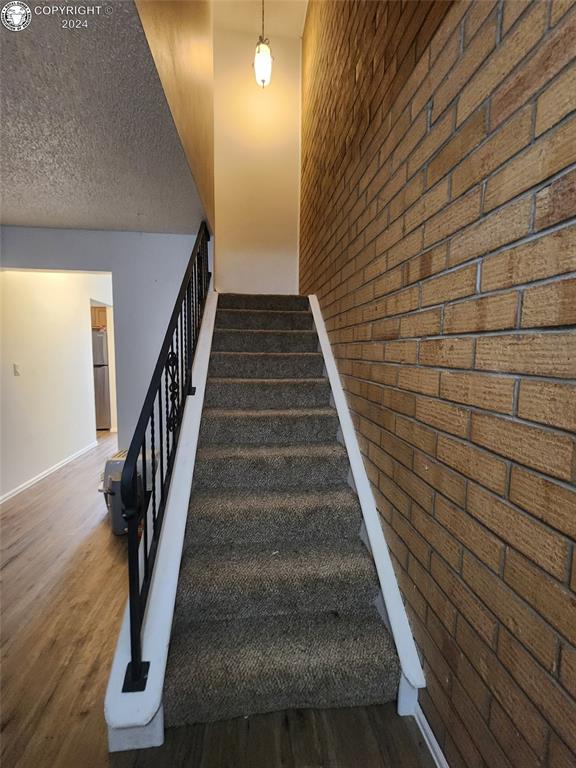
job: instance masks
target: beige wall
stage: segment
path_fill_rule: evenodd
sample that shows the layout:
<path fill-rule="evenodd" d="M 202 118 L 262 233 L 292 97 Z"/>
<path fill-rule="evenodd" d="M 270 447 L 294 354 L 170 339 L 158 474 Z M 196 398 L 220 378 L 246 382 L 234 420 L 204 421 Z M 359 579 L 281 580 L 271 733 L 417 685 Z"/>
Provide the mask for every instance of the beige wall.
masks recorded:
<path fill-rule="evenodd" d="M 95 300 L 108 305 L 112 303 L 112 280 L 109 274 L 99 275 L 79 273 L 27 271 L 0 271 L 2 306 L 1 343 L 1 440 L 0 497 L 8 493 L 93 443 L 96 435 L 91 335 L 90 301 Z M 20 376 L 14 376 L 13 363 L 20 365 Z"/>
<path fill-rule="evenodd" d="M 297 293 L 298 249 L 300 78 L 300 39 L 270 36 L 274 61 L 271 85 L 265 89 L 258 88 L 253 75 L 252 62 L 259 26 L 249 32 L 226 28 L 229 2 L 219 2 L 214 5 L 215 39 L 214 44 L 215 72 L 215 200 L 217 227 L 215 242 L 215 282 L 217 290 L 259 293 Z"/>
<path fill-rule="evenodd" d="M 211 229 L 215 227 L 214 214 L 213 88 L 212 17 L 212 3 L 208 0 L 195 0 L 191 2 L 175 2 L 171 0 L 137 0 L 136 4 L 147 40 L 177 129 Z"/>

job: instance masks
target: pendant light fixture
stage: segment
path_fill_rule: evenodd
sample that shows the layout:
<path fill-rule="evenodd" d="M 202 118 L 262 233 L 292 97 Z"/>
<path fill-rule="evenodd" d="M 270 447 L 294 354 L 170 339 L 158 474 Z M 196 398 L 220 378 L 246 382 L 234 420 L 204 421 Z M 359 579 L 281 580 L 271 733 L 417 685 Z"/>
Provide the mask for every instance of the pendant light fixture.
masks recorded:
<path fill-rule="evenodd" d="M 256 47 L 254 59 L 254 71 L 257 84 L 263 88 L 269 85 L 271 80 L 272 66 L 272 59 L 269 41 L 264 35 L 264 0 L 262 0 L 262 26 L 260 35 Z"/>

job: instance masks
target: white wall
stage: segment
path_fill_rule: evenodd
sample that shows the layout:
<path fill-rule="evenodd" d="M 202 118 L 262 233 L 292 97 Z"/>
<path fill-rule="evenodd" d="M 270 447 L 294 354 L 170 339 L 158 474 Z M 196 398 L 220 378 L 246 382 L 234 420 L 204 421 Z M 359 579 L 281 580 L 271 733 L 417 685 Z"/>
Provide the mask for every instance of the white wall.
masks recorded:
<path fill-rule="evenodd" d="M 116 364 L 119 447 L 127 447 L 131 439 L 174 303 L 195 239 L 195 235 L 173 235 L 127 232 L 15 227 L 3 227 L 1 231 L 2 261 L 4 268 L 16 268 L 103 271 L 112 273 L 116 353 Z"/>
<path fill-rule="evenodd" d="M 274 58 L 271 84 L 265 89 L 258 88 L 254 78 L 252 64 L 258 32 L 259 5 L 256 9 L 255 26 L 248 31 L 227 28 L 228 17 L 234 14 L 233 3 L 223 0 L 214 4 L 214 38 L 215 214 L 216 227 L 215 250 L 215 285 L 217 290 L 254 293 L 298 293 L 298 226 L 299 204 L 300 137 L 300 38 L 271 36 L 272 54 Z"/>
<path fill-rule="evenodd" d="M 2 296 L 1 339 L 2 343 L 1 378 L 1 436 L 0 497 L 6 494 L 94 443 L 96 436 L 90 307 L 91 299 L 107 304 L 112 303 L 112 283 L 110 274 L 62 273 L 34 271 L 0 271 L 0 289 Z M 14 363 L 20 367 L 20 376 L 14 375 Z"/>

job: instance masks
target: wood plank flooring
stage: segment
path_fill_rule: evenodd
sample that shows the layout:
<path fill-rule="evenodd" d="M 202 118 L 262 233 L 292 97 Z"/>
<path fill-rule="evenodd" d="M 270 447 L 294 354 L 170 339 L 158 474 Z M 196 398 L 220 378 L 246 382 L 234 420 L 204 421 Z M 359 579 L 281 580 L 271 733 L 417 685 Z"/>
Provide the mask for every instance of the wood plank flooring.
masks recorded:
<path fill-rule="evenodd" d="M 417 727 L 411 718 L 398 718 L 393 704 L 381 706 L 318 710 L 293 710 L 167 730 L 165 744 L 161 748 L 111 755 L 111 768 L 174 768 L 182 766 L 189 768 L 434 768 L 433 760 L 423 743 Z"/>
<path fill-rule="evenodd" d="M 301 710 L 261 715 L 167 731 L 165 745 L 157 749 L 108 755 L 103 710 L 104 694 L 127 592 L 125 540 L 114 537 L 107 523 L 104 500 L 97 490 L 106 457 L 116 450 L 115 436 L 101 434 L 98 447 L 0 506 L 2 600 L 1 648 L 0 763 L 7 768 L 181 768 L 374 768 L 434 768 L 413 720 L 396 716 L 393 706 L 318 711 Z"/>

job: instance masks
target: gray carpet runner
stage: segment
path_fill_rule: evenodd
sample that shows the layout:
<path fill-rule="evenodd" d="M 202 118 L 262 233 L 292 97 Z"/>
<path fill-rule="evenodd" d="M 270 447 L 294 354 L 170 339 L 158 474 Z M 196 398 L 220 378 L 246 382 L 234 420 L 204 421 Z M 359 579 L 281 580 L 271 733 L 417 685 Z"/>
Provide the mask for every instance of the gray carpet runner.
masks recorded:
<path fill-rule="evenodd" d="M 373 561 L 359 537 L 361 514 L 358 499 L 347 483 L 349 467 L 346 451 L 337 439 L 338 424 L 306 296 L 258 296 L 223 294 L 219 299 L 199 443 L 182 558 L 164 693 L 164 713 L 167 727 L 290 708 L 351 706 L 383 703 L 395 699 L 399 681 L 399 665 L 393 642 L 374 606 L 379 587 Z"/>

